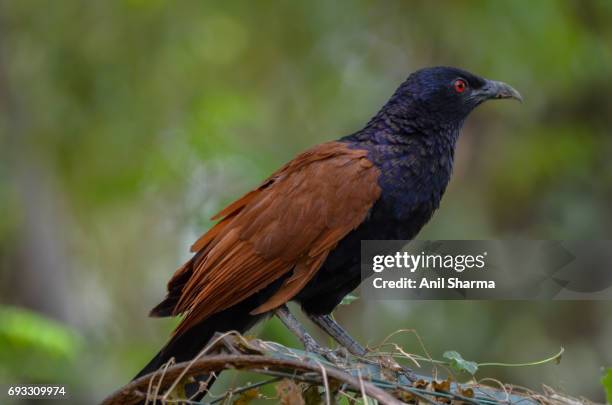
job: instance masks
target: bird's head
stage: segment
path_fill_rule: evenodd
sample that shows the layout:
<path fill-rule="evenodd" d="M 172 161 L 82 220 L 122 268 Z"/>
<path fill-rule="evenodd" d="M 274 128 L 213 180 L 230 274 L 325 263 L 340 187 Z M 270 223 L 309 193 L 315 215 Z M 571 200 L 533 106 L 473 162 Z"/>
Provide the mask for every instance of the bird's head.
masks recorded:
<path fill-rule="evenodd" d="M 519 92 L 507 84 L 502 82 L 486 79 L 461 69 L 450 67 L 432 67 L 419 70 L 410 75 L 406 81 L 399 87 L 387 106 L 397 114 L 406 113 L 410 115 L 416 113 L 421 118 L 429 116 L 438 123 L 457 124 L 459 127 L 473 109 L 487 100 L 513 98 L 522 102 L 522 98 Z"/>

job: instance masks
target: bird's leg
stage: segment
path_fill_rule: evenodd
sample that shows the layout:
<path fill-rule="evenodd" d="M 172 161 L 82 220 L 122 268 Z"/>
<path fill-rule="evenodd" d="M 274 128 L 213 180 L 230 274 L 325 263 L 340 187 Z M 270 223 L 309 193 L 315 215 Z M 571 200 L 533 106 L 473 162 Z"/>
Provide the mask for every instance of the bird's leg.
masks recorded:
<path fill-rule="evenodd" d="M 328 315 L 308 315 L 311 320 L 337 342 L 355 356 L 359 357 L 363 357 L 367 354 L 367 350 L 348 334 L 346 330 Z"/>
<path fill-rule="evenodd" d="M 275 310 L 275 314 L 281 321 L 302 343 L 306 351 L 318 354 L 324 357 L 328 360 L 334 363 L 338 362 L 337 356 L 329 349 L 323 347 L 308 333 L 300 322 L 295 318 L 286 305 L 282 305 Z"/>
<path fill-rule="evenodd" d="M 311 349 L 318 349 L 320 346 L 315 340 L 305 329 L 297 319 L 293 315 L 289 310 L 285 304 L 275 310 L 275 314 L 283 323 L 303 344 L 307 351 L 316 351 Z"/>
<path fill-rule="evenodd" d="M 324 331 L 352 354 L 357 357 L 363 358 L 361 359 L 366 362 L 369 360 L 363 359 L 368 352 L 368 351 L 349 335 L 347 331 L 340 325 L 329 315 L 308 315 L 311 320 Z M 406 376 L 411 381 L 416 381 L 416 377 L 414 373 L 410 368 L 404 367 L 399 364 L 392 358 L 381 357 L 380 359 L 382 363 Z"/>

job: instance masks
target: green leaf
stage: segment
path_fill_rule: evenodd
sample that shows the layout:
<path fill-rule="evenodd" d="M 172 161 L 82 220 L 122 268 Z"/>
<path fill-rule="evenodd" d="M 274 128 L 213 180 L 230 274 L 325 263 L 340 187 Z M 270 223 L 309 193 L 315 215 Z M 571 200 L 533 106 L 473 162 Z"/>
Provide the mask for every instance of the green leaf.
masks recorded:
<path fill-rule="evenodd" d="M 359 297 L 353 294 L 349 294 L 345 296 L 340 303 L 340 305 L 349 305 L 353 302 L 359 299 Z"/>
<path fill-rule="evenodd" d="M 612 405 L 612 368 L 607 368 L 606 373 L 600 380 L 606 394 L 607 402 Z"/>
<path fill-rule="evenodd" d="M 0 347 L 7 350 L 38 350 L 49 355 L 56 356 L 63 358 L 71 358 L 76 354 L 76 350 L 80 343 L 80 337 L 66 326 L 56 321 L 44 317 L 34 312 L 20 308 L 10 307 L 0 307 Z M 1 355 L 4 350 L 0 350 Z"/>
<path fill-rule="evenodd" d="M 449 360 L 449 365 L 454 369 L 458 371 L 464 371 L 472 375 L 474 375 L 478 369 L 478 365 L 476 362 L 470 361 L 465 360 L 458 352 L 454 351 L 446 351 L 443 355 L 444 358 Z"/>

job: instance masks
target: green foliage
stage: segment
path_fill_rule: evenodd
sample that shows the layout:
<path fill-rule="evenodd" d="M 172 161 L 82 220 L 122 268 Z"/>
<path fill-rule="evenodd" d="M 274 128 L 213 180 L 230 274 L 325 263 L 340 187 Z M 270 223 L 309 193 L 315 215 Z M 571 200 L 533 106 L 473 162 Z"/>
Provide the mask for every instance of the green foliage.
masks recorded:
<path fill-rule="evenodd" d="M 559 352 L 545 359 L 530 362 L 520 363 L 487 362 L 478 363 L 476 362 L 465 360 L 461 354 L 456 351 L 447 351 L 443 353 L 443 358 L 447 360 L 447 361 L 436 360 L 418 355 L 413 356 L 419 361 L 430 362 L 436 364 L 446 364 L 456 371 L 463 371 L 473 375 L 482 367 L 520 367 L 527 367 L 543 365 L 549 363 L 559 364 L 565 350 L 564 348 L 560 348 Z"/>
<path fill-rule="evenodd" d="M 9 307 L 0 307 L 0 338 L 3 344 L 0 347 L 28 350 L 39 350 L 53 356 L 60 357 L 66 359 L 72 358 L 76 353 L 80 342 L 77 334 L 67 327 L 58 322 L 46 318 L 34 312 L 22 309 Z"/>
<path fill-rule="evenodd" d="M 454 351 L 447 351 L 443 353 L 443 358 L 449 360 L 449 364 L 454 370 L 459 371 L 463 371 L 473 375 L 477 372 L 478 368 L 478 364 L 476 362 L 470 361 L 465 360 L 458 352 Z"/>
<path fill-rule="evenodd" d="M 10 307 L 0 307 L 0 370 L 24 376 L 29 374 L 36 378 L 45 376 L 51 364 L 57 365 L 69 363 L 74 360 L 81 347 L 81 338 L 73 330 L 62 324 L 28 310 Z"/>
<path fill-rule="evenodd" d="M 601 379 L 601 383 L 604 389 L 606 396 L 608 404 L 612 404 L 612 368 L 607 368 L 606 373 Z"/>
<path fill-rule="evenodd" d="M 357 295 L 353 294 L 348 294 L 341 300 L 340 305 L 349 305 L 359 299 L 359 298 Z"/>

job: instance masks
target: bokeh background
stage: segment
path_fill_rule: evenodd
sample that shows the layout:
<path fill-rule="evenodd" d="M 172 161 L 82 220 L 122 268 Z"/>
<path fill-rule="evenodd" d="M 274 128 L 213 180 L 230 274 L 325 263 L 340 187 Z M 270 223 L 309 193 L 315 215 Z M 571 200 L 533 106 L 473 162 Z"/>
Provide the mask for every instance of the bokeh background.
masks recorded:
<path fill-rule="evenodd" d="M 284 1 L 238 2 L 138 0 L 114 1 L 25 1 L 2 1 L 0 15 L 0 380 L 4 383 L 68 383 L 75 402 L 92 403 L 129 380 L 162 345 L 176 321 L 147 319 L 147 311 L 164 296 L 166 280 L 187 256 L 190 243 L 210 226 L 209 217 L 306 147 L 358 130 L 412 70 L 429 65 L 455 65 L 511 84 L 522 92 L 526 103 L 490 103 L 478 109 L 466 123 L 458 148 L 454 175 L 440 209 L 420 237 L 434 239 L 521 238 L 542 239 L 611 239 L 612 231 L 612 1 L 464 2 Z M 336 317 L 362 342 L 376 343 L 398 328 L 415 328 L 433 357 L 440 358 L 445 350 L 458 350 L 466 359 L 482 362 L 524 362 L 542 359 L 566 347 L 562 363 L 523 368 L 485 367 L 476 374 L 538 389 L 541 384 L 603 402 L 600 367 L 612 365 L 612 302 L 367 302 L 361 299 L 336 311 Z M 266 338 L 297 345 L 274 319 L 254 330 Z M 423 353 L 414 334 L 395 337 L 409 352 Z"/>

